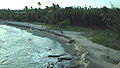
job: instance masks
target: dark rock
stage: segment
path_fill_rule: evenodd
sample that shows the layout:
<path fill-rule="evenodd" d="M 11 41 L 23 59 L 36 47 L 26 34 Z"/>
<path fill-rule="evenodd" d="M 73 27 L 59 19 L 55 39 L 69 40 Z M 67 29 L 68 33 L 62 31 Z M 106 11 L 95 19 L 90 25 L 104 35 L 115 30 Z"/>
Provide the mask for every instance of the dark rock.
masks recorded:
<path fill-rule="evenodd" d="M 49 51 L 51 50 L 50 48 Z"/>
<path fill-rule="evenodd" d="M 70 57 L 60 57 L 59 59 L 58 57 L 58 62 L 62 62 L 64 60 L 72 60 L 72 58 Z"/>
<path fill-rule="evenodd" d="M 65 68 L 79 68 L 81 66 L 79 65 L 74 65 L 70 66 Z"/>
<path fill-rule="evenodd" d="M 67 43 L 74 43 L 76 41 L 72 39 L 67 41 L 69 42 Z"/>

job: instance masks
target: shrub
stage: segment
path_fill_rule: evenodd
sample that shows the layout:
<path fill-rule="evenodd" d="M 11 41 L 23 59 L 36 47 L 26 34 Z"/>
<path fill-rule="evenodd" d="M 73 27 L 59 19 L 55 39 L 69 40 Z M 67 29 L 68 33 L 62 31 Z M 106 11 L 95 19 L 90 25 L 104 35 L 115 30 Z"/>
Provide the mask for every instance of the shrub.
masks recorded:
<path fill-rule="evenodd" d="M 58 22 L 58 26 L 61 28 L 66 28 L 67 25 L 69 25 L 69 21 L 65 20 L 64 21 Z"/>

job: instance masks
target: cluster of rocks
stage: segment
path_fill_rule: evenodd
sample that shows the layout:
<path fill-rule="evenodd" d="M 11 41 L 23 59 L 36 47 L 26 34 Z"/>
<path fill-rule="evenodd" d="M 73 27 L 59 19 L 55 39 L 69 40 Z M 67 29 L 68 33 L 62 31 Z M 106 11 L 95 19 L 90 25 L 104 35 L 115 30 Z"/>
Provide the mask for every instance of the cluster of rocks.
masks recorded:
<path fill-rule="evenodd" d="M 64 59 L 72 60 L 73 64 L 70 66 L 66 68 L 87 68 L 89 64 L 89 62 L 90 61 L 86 60 L 86 54 L 88 54 L 87 50 L 81 47 L 82 46 L 78 43 L 80 42 L 73 39 L 70 37 L 60 34 L 56 33 L 52 31 L 47 31 L 50 33 L 54 35 L 59 39 L 65 40 L 64 41 L 67 47 L 72 47 L 71 50 L 68 50 L 72 53 L 69 53 L 73 55 L 73 58 L 61 58 Z M 63 45 L 63 47 L 64 47 L 64 46 Z M 66 50 L 66 47 L 65 48 Z"/>

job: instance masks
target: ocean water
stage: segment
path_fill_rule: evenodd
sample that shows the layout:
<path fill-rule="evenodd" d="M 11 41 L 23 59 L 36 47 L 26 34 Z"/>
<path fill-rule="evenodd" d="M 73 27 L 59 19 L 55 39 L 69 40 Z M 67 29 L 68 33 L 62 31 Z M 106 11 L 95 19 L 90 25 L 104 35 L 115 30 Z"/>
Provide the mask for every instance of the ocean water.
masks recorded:
<path fill-rule="evenodd" d="M 46 68 L 44 67 L 48 65 L 48 63 L 54 63 L 58 62 L 57 58 L 51 58 L 46 56 L 51 55 L 58 55 L 67 53 L 65 52 L 63 47 L 61 47 L 61 44 L 56 41 L 50 39 L 45 37 L 41 37 L 33 35 L 30 33 L 24 30 L 23 30 L 13 27 L 5 25 L 0 25 L 0 68 Z M 69 63 L 67 60 L 66 62 L 62 62 L 65 63 Z"/>

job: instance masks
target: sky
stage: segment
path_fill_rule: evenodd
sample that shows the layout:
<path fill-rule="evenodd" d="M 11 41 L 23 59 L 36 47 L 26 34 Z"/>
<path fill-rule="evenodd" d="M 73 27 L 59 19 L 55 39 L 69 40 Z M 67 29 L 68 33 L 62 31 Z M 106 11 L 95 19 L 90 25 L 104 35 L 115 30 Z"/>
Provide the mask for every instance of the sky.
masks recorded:
<path fill-rule="evenodd" d="M 38 8 L 39 7 L 37 3 L 40 2 L 41 2 L 41 8 L 44 8 L 46 6 L 51 6 L 53 2 L 54 3 L 58 4 L 62 7 L 73 6 L 80 6 L 85 7 L 85 5 L 86 3 L 86 6 L 99 7 L 101 7 L 106 6 L 110 8 L 111 7 L 110 2 L 116 7 L 119 7 L 120 9 L 120 0 L 0 0 L 0 9 L 5 9 L 3 8 L 8 9 L 6 8 L 15 9 L 22 9 L 26 6 L 28 6 L 30 9 L 31 5 L 34 9 L 35 7 Z"/>

